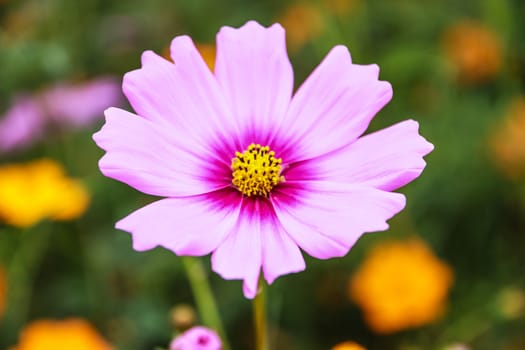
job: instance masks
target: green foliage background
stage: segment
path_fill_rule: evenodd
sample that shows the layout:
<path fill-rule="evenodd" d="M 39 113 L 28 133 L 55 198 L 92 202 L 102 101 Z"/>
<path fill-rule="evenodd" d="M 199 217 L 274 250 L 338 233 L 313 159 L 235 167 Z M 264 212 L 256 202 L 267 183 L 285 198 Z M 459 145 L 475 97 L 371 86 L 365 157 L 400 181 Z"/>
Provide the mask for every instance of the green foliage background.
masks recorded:
<path fill-rule="evenodd" d="M 435 151 L 426 158 L 428 165 L 420 179 L 400 190 L 407 195 L 407 209 L 391 221 L 391 230 L 363 237 L 345 258 L 323 261 L 307 258 L 307 271 L 278 279 L 270 289 L 270 318 L 278 333 L 275 349 L 327 349 L 339 342 L 353 339 L 372 349 L 443 349 L 450 343 L 461 342 L 479 350 L 525 349 L 525 317 L 503 318 L 498 297 L 506 287 L 525 288 L 525 181 L 506 179 L 493 163 L 489 137 L 502 123 L 510 101 L 524 95 L 525 73 L 525 2 L 518 0 L 425 0 L 361 1 L 358 10 L 345 14 L 332 14 L 324 1 L 309 1 L 318 9 L 324 24 L 322 34 L 291 55 L 298 86 L 334 44 L 348 45 L 355 63 L 377 63 L 381 68 L 381 78 L 392 83 L 395 97 L 371 124 L 372 131 L 411 117 L 419 121 L 421 133 L 435 145 Z M 43 156 L 57 159 L 65 165 L 69 174 L 83 179 L 94 197 L 90 209 L 79 221 L 65 223 L 44 222 L 23 232 L 7 225 L 0 226 L 0 261 L 5 267 L 21 263 L 21 275 L 34 277 L 9 283 L 28 290 L 27 304 L 10 305 L 0 324 L 0 349 L 16 344 L 19 329 L 31 319 L 81 316 L 91 321 L 118 349 L 135 350 L 167 346 L 171 336 L 169 310 L 176 304 L 194 302 L 179 258 L 160 248 L 140 253 L 132 250 L 129 235 L 114 229 L 114 222 L 153 199 L 100 174 L 96 164 L 102 154 L 90 137 L 103 123 L 102 119 L 90 129 L 58 136 L 52 135 L 26 151 L 0 155 L 0 163 L 23 161 Z M 266 25 L 275 22 L 291 1 L 213 0 L 177 1 L 40 0 L 0 1 L 0 114 L 7 110 L 12 97 L 23 91 L 36 91 L 53 82 L 111 74 L 120 77 L 128 71 L 139 67 L 140 53 L 148 48 L 161 53 L 175 35 L 188 34 L 197 42 L 212 44 L 221 25 L 239 26 L 252 18 Z M 347 298 L 347 281 L 373 242 L 418 234 L 454 269 L 455 277 L 447 314 L 436 324 L 388 336 L 377 335 L 367 328 L 357 307 Z M 491 29 L 503 44 L 504 65 L 500 73 L 487 83 L 473 85 L 459 85 L 443 54 L 442 36 L 449 26 L 464 18 L 478 20 Z M 234 349 L 252 348 L 251 304 L 242 296 L 240 281 L 225 281 L 212 272 L 209 276 Z"/>

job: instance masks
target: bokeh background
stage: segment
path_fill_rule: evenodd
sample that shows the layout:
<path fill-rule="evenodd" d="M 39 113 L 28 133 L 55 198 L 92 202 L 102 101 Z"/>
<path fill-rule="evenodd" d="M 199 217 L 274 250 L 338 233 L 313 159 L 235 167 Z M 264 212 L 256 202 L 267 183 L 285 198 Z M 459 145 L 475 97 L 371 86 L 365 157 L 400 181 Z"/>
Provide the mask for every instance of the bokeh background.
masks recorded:
<path fill-rule="evenodd" d="M 173 36 L 189 33 L 212 67 L 215 35 L 222 25 L 240 26 L 252 18 L 265 25 L 279 21 L 287 30 L 288 48 L 298 86 L 334 44 L 348 45 L 356 64 L 378 63 L 381 78 L 392 83 L 395 97 L 374 119 L 370 132 L 411 117 L 419 121 L 421 133 L 436 146 L 421 177 L 401 190 L 407 197 L 407 209 L 390 221 L 390 231 L 365 235 L 345 258 L 323 261 L 307 258 L 307 271 L 278 279 L 270 288 L 268 306 L 275 349 L 326 350 L 346 341 L 354 341 L 369 349 L 496 349 L 525 350 L 525 20 L 524 0 L 421 0 L 215 1 L 1 0 L 0 13 L 0 349 L 37 350 L 67 348 L 54 343 L 53 337 L 69 341 L 69 348 L 142 350 L 167 347 L 175 328 L 202 321 L 190 312 L 195 303 L 181 258 L 161 248 L 139 253 L 132 250 L 130 236 L 113 228 L 115 221 L 154 199 L 101 175 L 96 164 L 102 154 L 90 137 L 103 123 L 103 110 L 110 105 L 130 108 L 119 90 L 122 74 L 140 66 L 140 53 L 148 48 L 164 55 Z M 226 281 L 209 271 L 209 257 L 203 260 L 233 349 L 252 349 L 251 303 L 242 296 L 240 281 Z"/>

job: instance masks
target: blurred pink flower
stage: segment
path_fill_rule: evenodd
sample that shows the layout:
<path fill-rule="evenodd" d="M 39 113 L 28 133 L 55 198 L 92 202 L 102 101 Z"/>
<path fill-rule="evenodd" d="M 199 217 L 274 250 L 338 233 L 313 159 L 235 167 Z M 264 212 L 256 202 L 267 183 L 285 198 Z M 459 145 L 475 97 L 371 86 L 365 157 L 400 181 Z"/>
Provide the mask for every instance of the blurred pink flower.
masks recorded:
<path fill-rule="evenodd" d="M 201 326 L 197 326 L 188 330 L 173 340 L 170 345 L 170 350 L 221 350 L 221 342 L 219 336 L 212 330 Z"/>
<path fill-rule="evenodd" d="M 7 152 L 30 145 L 45 134 L 48 126 L 54 124 L 61 127 L 72 128 L 84 127 L 97 120 L 101 119 L 104 109 L 112 105 L 119 105 L 123 99 L 119 83 L 116 79 L 109 77 L 102 77 L 90 81 L 76 84 L 66 83 L 61 83 L 51 86 L 40 93 L 33 96 L 26 95 L 17 97 L 12 105 L 0 119 L 0 152 Z"/>
<path fill-rule="evenodd" d="M 134 212 L 117 223 L 115 227 L 132 233 L 134 250 L 148 250 L 160 245 L 180 255 L 200 256 L 212 253 L 212 269 L 226 279 L 242 279 L 245 296 L 252 299 L 255 295 L 261 270 L 270 285 L 278 276 L 303 270 L 305 264 L 300 248 L 310 255 L 320 259 L 344 256 L 363 233 L 388 229 L 386 221 L 405 207 L 405 196 L 391 192 L 418 177 L 425 166 L 424 156 L 434 147 L 418 134 L 418 123 L 410 119 L 360 138 L 374 116 L 392 97 L 391 84 L 378 80 L 378 65 L 354 65 L 345 46 L 334 47 L 293 96 L 293 71 L 287 55 L 284 29 L 278 23 L 266 29 L 252 20 L 239 29 L 224 26 L 217 35 L 217 55 L 214 73 L 210 71 L 189 37 L 180 35 L 171 42 L 171 54 L 174 64 L 147 50 L 142 56 L 142 67 L 125 75 L 123 85 L 124 93 L 139 116 L 113 107 L 106 111 L 106 124 L 94 137 L 97 144 L 107 152 L 99 163 L 102 173 L 148 194 L 166 197 Z"/>
<path fill-rule="evenodd" d="M 0 152 L 5 152 L 22 147 L 38 137 L 43 132 L 44 122 L 43 111 L 35 100 L 28 96 L 18 96 L 11 107 L 0 120 Z"/>
<path fill-rule="evenodd" d="M 117 104 L 122 99 L 122 95 L 119 82 L 115 79 L 110 77 L 105 77 L 78 84 L 63 83 L 52 86 L 43 93 L 41 97 L 45 105 L 47 114 L 49 118 L 58 123 L 66 123 L 76 127 L 82 127 L 87 125 L 94 121 L 100 119 L 104 110 L 110 106 Z"/>

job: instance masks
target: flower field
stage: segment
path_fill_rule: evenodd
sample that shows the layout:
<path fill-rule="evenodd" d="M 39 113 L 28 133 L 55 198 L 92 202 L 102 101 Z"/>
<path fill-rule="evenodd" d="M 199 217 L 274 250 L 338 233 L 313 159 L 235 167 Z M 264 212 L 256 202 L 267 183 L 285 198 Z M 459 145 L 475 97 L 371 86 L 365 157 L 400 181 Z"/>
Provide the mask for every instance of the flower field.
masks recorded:
<path fill-rule="evenodd" d="M 525 3 L 517 0 L 397 0 L 196 1 L 0 0 L 0 349 L 19 350 L 519 350 L 525 349 L 525 46 Z"/>

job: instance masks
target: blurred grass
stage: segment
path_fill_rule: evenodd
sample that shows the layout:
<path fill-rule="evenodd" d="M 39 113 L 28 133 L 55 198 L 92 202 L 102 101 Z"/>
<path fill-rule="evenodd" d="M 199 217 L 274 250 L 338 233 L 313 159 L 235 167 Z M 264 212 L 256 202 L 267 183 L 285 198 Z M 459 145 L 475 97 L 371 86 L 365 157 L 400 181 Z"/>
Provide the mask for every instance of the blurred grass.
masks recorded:
<path fill-rule="evenodd" d="M 356 64 L 378 63 L 382 79 L 392 82 L 395 98 L 372 122 L 371 131 L 411 117 L 419 121 L 422 133 L 437 149 L 426 158 L 428 165 L 420 179 L 402 189 L 408 199 L 407 209 L 392 220 L 390 231 L 364 236 L 345 258 L 323 261 L 307 258 L 307 272 L 279 278 L 269 290 L 270 314 L 277 340 L 276 349 L 327 349 L 341 341 L 353 339 L 372 349 L 443 349 L 448 343 L 463 342 L 475 349 L 523 349 L 525 322 L 523 312 L 513 319 L 503 316 L 496 297 L 509 286 L 525 290 L 525 236 L 525 177 L 509 179 L 496 165 L 489 141 L 492 134 L 503 125 L 510 102 L 524 94 L 525 72 L 524 1 L 514 0 L 453 1 L 449 0 L 340 1 L 348 10 L 334 7 L 335 1 L 179 1 L 26 0 L 0 2 L 0 114 L 6 112 L 14 95 L 39 91 L 59 80 L 77 80 L 109 74 L 119 76 L 139 66 L 140 53 L 149 48 L 161 54 L 175 35 L 188 34 L 197 42 L 213 44 L 216 31 L 223 25 L 239 26 L 251 18 L 267 25 L 283 17 L 290 6 L 312 6 L 321 20 L 321 29 L 290 53 L 298 86 L 334 44 L 348 45 Z M 19 256 L 23 241 L 35 239 L 49 231 L 41 261 L 35 264 L 29 305 L 10 305 L 0 324 L 0 349 L 15 345 L 21 325 L 31 319 L 80 316 L 89 320 L 120 350 L 150 349 L 168 344 L 171 336 L 169 310 L 178 303 L 194 303 L 179 258 L 160 248 L 140 253 L 132 250 L 128 234 L 113 229 L 115 221 L 153 199 L 138 193 L 127 186 L 100 175 L 96 164 L 102 153 L 91 140 L 91 134 L 102 125 L 102 117 L 93 127 L 69 133 L 52 134 L 25 150 L 0 155 L 0 163 L 23 161 L 45 156 L 60 161 L 72 176 L 82 178 L 92 195 L 92 206 L 82 218 L 70 223 L 44 222 L 23 232 L 6 225 L 0 227 L 0 263 L 6 267 Z M 387 336 L 377 335 L 367 328 L 357 307 L 347 297 L 347 281 L 370 247 L 379 241 L 417 234 L 429 243 L 437 255 L 452 265 L 456 276 L 445 318 L 431 325 Z M 474 20 L 487 27 L 501 44 L 502 68 L 489 79 L 472 83 L 459 81 L 455 65 L 448 60 L 442 37 L 450 27 L 462 20 Z M 241 296 L 241 282 L 225 281 L 211 272 L 210 276 L 234 349 L 250 349 L 252 335 L 250 303 Z M 12 322 L 9 315 L 17 315 L 25 308 L 29 311 L 27 319 Z M 286 30 L 307 31 L 310 20 L 304 17 L 299 27 Z"/>

